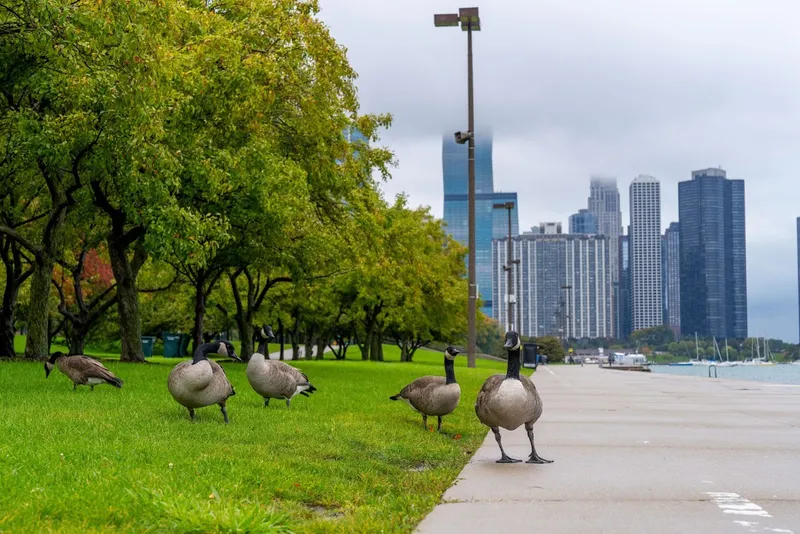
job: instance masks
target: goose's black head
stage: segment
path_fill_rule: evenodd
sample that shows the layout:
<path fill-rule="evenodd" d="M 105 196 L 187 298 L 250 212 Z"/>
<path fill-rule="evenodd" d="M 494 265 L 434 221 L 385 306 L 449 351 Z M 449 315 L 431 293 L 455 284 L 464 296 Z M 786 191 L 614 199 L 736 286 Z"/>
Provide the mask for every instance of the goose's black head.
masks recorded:
<path fill-rule="evenodd" d="M 241 358 L 237 355 L 232 344 L 228 341 L 218 341 L 219 348 L 216 351 L 216 353 L 222 356 L 226 356 L 231 358 L 239 362 L 242 362 Z"/>
<path fill-rule="evenodd" d="M 513 331 L 508 331 L 505 335 L 504 349 L 510 351 L 517 351 L 521 349 L 521 344 L 520 337 L 517 332 Z"/>
<path fill-rule="evenodd" d="M 456 348 L 452 346 L 448 346 L 445 351 L 445 357 L 449 360 L 454 360 L 459 353 L 460 355 L 460 351 Z"/>
<path fill-rule="evenodd" d="M 254 339 L 257 341 L 269 341 L 276 338 L 270 325 L 265 324 L 261 327 L 255 327 L 254 332 Z"/>
<path fill-rule="evenodd" d="M 57 359 L 65 355 L 61 352 L 58 351 L 53 353 L 50 357 L 47 362 L 44 363 L 44 367 L 46 375 L 46 378 L 48 378 L 50 373 L 54 367 Z"/>

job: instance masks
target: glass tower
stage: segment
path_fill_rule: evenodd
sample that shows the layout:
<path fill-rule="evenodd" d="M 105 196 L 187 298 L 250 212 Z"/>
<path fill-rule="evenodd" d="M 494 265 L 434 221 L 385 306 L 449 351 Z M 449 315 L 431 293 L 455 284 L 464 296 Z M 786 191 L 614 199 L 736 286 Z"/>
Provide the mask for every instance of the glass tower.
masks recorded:
<path fill-rule="evenodd" d="M 509 192 L 494 192 L 492 165 L 492 136 L 475 136 L 475 206 L 476 280 L 478 291 L 482 304 L 481 311 L 489 317 L 493 317 L 492 285 L 492 238 L 504 239 L 508 234 L 508 218 L 507 211 L 503 209 L 493 209 L 493 204 L 512 201 L 516 204 L 512 212 L 512 235 L 516 236 L 519 232 L 517 194 Z M 468 144 L 457 144 L 452 135 L 445 135 L 443 139 L 442 152 L 444 195 L 444 219 L 448 233 L 464 246 L 468 246 Z"/>
<path fill-rule="evenodd" d="M 712 168 L 692 172 L 692 179 L 679 183 L 681 331 L 686 335 L 697 333 L 701 336 L 747 338 L 747 301 L 744 180 L 727 180 L 725 170 Z"/>

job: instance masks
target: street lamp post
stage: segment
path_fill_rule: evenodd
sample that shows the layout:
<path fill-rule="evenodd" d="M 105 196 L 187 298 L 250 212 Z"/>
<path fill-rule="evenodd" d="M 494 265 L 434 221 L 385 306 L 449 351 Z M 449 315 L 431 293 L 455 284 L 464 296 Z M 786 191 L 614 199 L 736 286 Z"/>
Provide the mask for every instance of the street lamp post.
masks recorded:
<path fill-rule="evenodd" d="M 468 349 L 468 367 L 475 367 L 476 339 L 476 315 L 477 295 L 475 255 L 475 166 L 474 153 L 475 147 L 474 132 L 473 75 L 472 44 L 472 31 L 480 31 L 480 24 L 479 11 L 477 7 L 470 8 L 460 8 L 458 14 L 434 14 L 434 23 L 436 27 L 461 26 L 462 31 L 467 31 L 468 73 L 468 132 L 455 132 L 456 142 L 460 144 L 468 143 L 468 252 L 469 256 L 468 265 L 468 337 L 467 341 Z"/>
<path fill-rule="evenodd" d="M 566 297 L 566 308 L 563 315 L 564 321 L 565 342 L 568 344 L 569 343 L 570 331 L 570 291 L 572 288 L 572 286 L 568 284 L 560 286 L 565 291 Z"/>
<path fill-rule="evenodd" d="M 513 320 L 514 316 L 513 312 L 514 296 L 512 293 L 512 265 L 521 263 L 519 260 L 512 260 L 513 255 L 512 236 L 512 211 L 515 206 L 515 202 L 505 202 L 507 203 L 493 204 L 493 209 L 506 209 L 508 213 L 508 226 L 507 253 L 506 264 L 502 267 L 507 273 L 507 286 L 506 290 L 508 310 L 507 317 L 508 331 L 514 330 L 514 325 Z"/>

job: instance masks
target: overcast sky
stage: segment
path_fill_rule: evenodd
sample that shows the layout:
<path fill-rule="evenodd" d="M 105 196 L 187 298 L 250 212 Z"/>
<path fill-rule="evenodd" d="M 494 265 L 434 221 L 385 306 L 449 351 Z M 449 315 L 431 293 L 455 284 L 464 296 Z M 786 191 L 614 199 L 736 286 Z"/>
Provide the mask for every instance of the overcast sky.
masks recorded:
<path fill-rule="evenodd" d="M 521 229 L 546 220 L 567 221 L 569 214 L 586 207 L 590 174 L 616 175 L 621 194 L 624 226 L 628 224 L 628 186 L 639 173 L 653 175 L 662 183 L 662 227 L 677 219 L 677 182 L 688 179 L 692 170 L 722 166 L 731 178 L 745 179 L 748 267 L 749 334 L 798 341 L 796 217 L 800 215 L 800 78 L 800 4 L 795 0 L 673 0 L 666 2 L 631 0 L 515 0 L 492 0 L 480 5 L 482 29 L 474 38 L 476 129 L 494 133 L 494 189 L 519 192 Z M 388 196 L 405 191 L 413 204 L 429 205 L 438 217 L 443 213 L 441 134 L 466 129 L 466 35 L 456 28 L 433 28 L 433 13 L 455 12 L 462 4 L 432 0 L 321 0 L 322 17 L 347 52 L 360 77 L 358 82 L 363 112 L 392 112 L 395 124 L 381 138 L 396 153 L 399 163 L 385 189 Z"/>

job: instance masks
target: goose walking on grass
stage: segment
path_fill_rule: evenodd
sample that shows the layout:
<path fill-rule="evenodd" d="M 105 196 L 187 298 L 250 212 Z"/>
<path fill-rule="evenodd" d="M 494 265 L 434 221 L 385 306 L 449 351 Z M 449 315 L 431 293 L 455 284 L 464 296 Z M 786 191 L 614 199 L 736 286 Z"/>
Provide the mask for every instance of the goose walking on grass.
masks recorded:
<path fill-rule="evenodd" d="M 54 367 L 58 367 L 59 371 L 69 377 L 73 382 L 73 390 L 77 389 L 77 385 L 88 385 L 92 391 L 95 385 L 106 383 L 118 388 L 122 388 L 123 382 L 112 373 L 99 361 L 83 355 L 73 355 L 69 356 L 65 355 L 61 352 L 54 352 L 44 366 L 47 378 Z"/>
<path fill-rule="evenodd" d="M 444 354 L 445 377 L 437 376 L 424 376 L 415 380 L 402 389 L 397 395 L 392 396 L 389 400 L 402 400 L 406 402 L 416 411 L 422 415 L 424 427 L 427 431 L 427 416 L 434 416 L 438 417 L 438 424 L 437 431 L 441 431 L 442 417 L 453 412 L 459 404 L 461 389 L 455 378 L 454 367 L 454 360 L 460 352 L 454 347 L 448 346 Z"/>
<path fill-rule="evenodd" d="M 267 342 L 275 337 L 270 326 L 264 324 L 264 327 L 255 327 L 254 338 L 259 344 L 256 352 L 252 356 L 248 364 L 246 374 L 251 387 L 264 398 L 264 407 L 268 407 L 270 399 L 285 399 L 287 407 L 290 407 L 291 398 L 299 394 L 307 397 L 317 389 L 309 381 L 308 376 L 295 368 L 281 361 L 269 360 Z"/>
<path fill-rule="evenodd" d="M 535 386 L 528 377 L 520 375 L 520 337 L 515 331 L 506 332 L 504 347 L 508 352 L 507 372 L 505 376 L 499 374 L 489 377 L 484 383 L 478 395 L 475 406 L 476 414 L 482 423 L 490 427 L 500 448 L 502 456 L 496 463 L 514 463 L 522 461 L 507 456 L 502 446 L 499 427 L 512 431 L 524 423 L 531 446 L 531 452 L 527 463 L 552 463 L 552 461 L 543 459 L 537 454 L 534 443 L 533 425 L 542 414 L 542 403 Z"/>
<path fill-rule="evenodd" d="M 204 343 L 197 348 L 191 361 L 184 361 L 175 366 L 170 373 L 168 380 L 168 388 L 170 393 L 177 402 L 188 409 L 191 419 L 195 420 L 195 409 L 216 404 L 220 406 L 225 423 L 229 422 L 226 406 L 226 402 L 229 397 L 235 395 L 234 389 L 228 380 L 222 367 L 214 361 L 208 360 L 208 354 L 217 354 L 230 357 L 237 361 L 242 362 L 231 343 L 224 340 L 212 343 Z"/>

